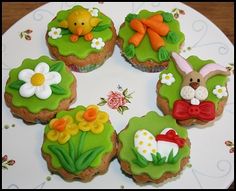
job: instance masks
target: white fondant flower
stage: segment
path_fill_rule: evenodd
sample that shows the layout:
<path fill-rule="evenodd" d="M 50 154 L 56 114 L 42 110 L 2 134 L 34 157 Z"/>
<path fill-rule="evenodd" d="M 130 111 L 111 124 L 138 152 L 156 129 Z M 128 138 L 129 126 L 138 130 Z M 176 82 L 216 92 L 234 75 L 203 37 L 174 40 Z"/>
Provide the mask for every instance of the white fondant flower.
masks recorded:
<path fill-rule="evenodd" d="M 175 79 L 171 73 L 167 73 L 169 74 L 162 74 L 162 76 L 161 83 L 165 84 L 169 86 L 176 81 L 175 80 Z"/>
<path fill-rule="evenodd" d="M 92 41 L 91 46 L 93 48 L 95 48 L 99 50 L 100 49 L 103 47 L 104 47 L 105 43 L 103 42 L 102 38 L 95 39 L 95 37 Z"/>
<path fill-rule="evenodd" d="M 98 9 L 92 8 L 88 10 L 92 16 L 97 17 L 98 15 L 98 11 L 99 13 Z"/>
<path fill-rule="evenodd" d="M 58 28 L 52 27 L 50 31 L 49 30 L 48 35 L 53 39 L 57 39 L 62 37 L 61 32 L 61 28 Z"/>
<path fill-rule="evenodd" d="M 51 91 L 50 85 L 60 83 L 61 79 L 61 75 L 57 72 L 53 71 L 49 73 L 49 67 L 47 63 L 41 62 L 35 67 L 34 71 L 30 69 L 25 69 L 21 71 L 18 75 L 19 80 L 26 82 L 20 87 L 19 92 L 22 97 L 30 97 L 34 95 L 35 94 L 38 98 L 43 99 L 47 99 L 52 93 L 52 89 Z"/>
<path fill-rule="evenodd" d="M 213 89 L 213 94 L 217 96 L 217 98 L 221 99 L 223 96 L 227 96 L 228 94 L 226 90 L 226 87 L 218 85 L 217 84 L 214 90 Z"/>

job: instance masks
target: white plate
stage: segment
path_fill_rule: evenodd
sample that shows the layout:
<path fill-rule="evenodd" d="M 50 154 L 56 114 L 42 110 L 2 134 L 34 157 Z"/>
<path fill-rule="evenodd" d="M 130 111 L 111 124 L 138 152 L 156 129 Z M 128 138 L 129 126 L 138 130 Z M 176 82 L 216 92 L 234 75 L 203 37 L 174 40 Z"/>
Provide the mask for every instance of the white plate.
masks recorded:
<path fill-rule="evenodd" d="M 231 75 L 228 83 L 229 97 L 223 116 L 214 123 L 214 125 L 203 129 L 197 128 L 191 128 L 188 130 L 190 139 L 192 144 L 191 149 L 191 157 L 190 162 L 193 167 L 186 167 L 179 176 L 159 185 L 149 184 L 142 186 L 135 184 L 131 179 L 122 174 L 118 161 L 114 160 L 110 165 L 108 172 L 104 175 L 95 177 L 90 183 L 82 183 L 78 181 L 67 183 L 57 175 L 51 175 L 47 168 L 46 163 L 42 157 L 40 149 L 42 144 L 44 126 L 39 124 L 33 125 L 25 125 L 20 119 L 14 118 L 5 104 L 3 95 L 2 117 L 3 121 L 2 130 L 2 156 L 7 155 L 8 159 L 12 159 L 16 162 L 13 166 L 8 166 L 8 170 L 2 170 L 2 178 L 3 188 L 228 188 L 234 179 L 234 154 L 229 152 L 230 147 L 225 145 L 226 140 L 234 141 L 234 76 Z M 141 116 L 152 110 L 156 111 L 161 114 L 160 110 L 156 106 L 156 99 L 155 86 L 159 77 L 159 73 L 145 73 L 135 69 L 121 57 L 118 47 L 116 47 L 113 56 L 107 60 L 103 66 L 92 72 L 83 74 L 79 73 L 74 73 L 78 81 L 78 97 L 76 102 L 71 107 L 81 104 L 86 105 L 99 102 L 101 97 L 106 98 L 109 91 L 118 91 L 116 86 L 120 85 L 123 89 L 128 88 L 128 92 L 134 92 L 130 104 L 126 105 L 130 108 L 122 115 L 115 110 L 110 109 L 107 105 L 100 107 L 105 111 L 109 112 L 111 120 L 115 128 L 118 132 L 125 127 L 131 117 L 136 116 Z M 197 55 L 203 59 L 213 59 L 225 67 L 234 60 L 234 47 L 223 33 L 212 23 L 198 12 L 187 6 L 181 3 L 105 3 L 101 4 L 97 3 L 80 3 L 87 8 L 96 7 L 113 19 L 117 30 L 127 14 L 131 12 L 137 13 L 140 9 L 172 11 L 174 7 L 185 11 L 185 15 L 180 15 L 178 19 L 180 21 L 182 31 L 186 34 L 186 39 L 182 55 L 186 57 L 193 54 Z M 55 15 L 59 10 L 68 9 L 78 3 L 72 3 L 48 3 L 32 12 L 20 20 L 5 33 L 2 37 L 2 67 L 3 94 L 9 70 L 14 67 L 19 66 L 25 57 L 36 58 L 42 55 L 50 55 L 44 37 L 48 23 Z M 27 29 L 32 29 L 33 31 L 30 35 L 32 39 L 29 41 L 19 37 L 19 33 Z M 14 123 L 15 127 L 10 126 Z M 5 125 L 9 126 L 7 130 Z"/>

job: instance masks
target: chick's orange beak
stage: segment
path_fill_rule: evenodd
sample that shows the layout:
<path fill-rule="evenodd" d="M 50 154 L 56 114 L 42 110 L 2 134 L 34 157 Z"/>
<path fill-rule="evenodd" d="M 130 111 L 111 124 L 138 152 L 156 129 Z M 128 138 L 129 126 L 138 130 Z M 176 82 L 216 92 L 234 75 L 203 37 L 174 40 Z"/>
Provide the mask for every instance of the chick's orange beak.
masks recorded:
<path fill-rule="evenodd" d="M 77 27 L 76 31 L 78 36 L 82 34 L 83 30 L 81 27 Z"/>

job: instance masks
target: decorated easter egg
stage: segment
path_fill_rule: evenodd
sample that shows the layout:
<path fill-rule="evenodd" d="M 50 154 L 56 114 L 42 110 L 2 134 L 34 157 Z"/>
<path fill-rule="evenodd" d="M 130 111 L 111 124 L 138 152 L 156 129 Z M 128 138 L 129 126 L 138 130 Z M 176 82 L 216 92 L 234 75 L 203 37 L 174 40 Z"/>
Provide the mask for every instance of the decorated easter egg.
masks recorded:
<path fill-rule="evenodd" d="M 171 151 L 173 151 L 173 156 L 174 158 L 177 154 L 179 149 L 179 145 L 175 142 L 175 138 L 177 137 L 177 134 L 175 130 L 171 128 L 165 128 L 159 135 L 161 136 L 157 136 L 157 150 L 159 154 L 160 152 L 161 157 L 166 157 L 166 162 Z"/>
<path fill-rule="evenodd" d="M 154 136 L 148 131 L 144 129 L 140 130 L 138 130 L 135 134 L 134 139 L 134 143 L 135 147 L 140 154 L 144 157 L 145 157 L 146 160 L 150 161 L 154 160 L 152 158 L 151 152 L 152 153 L 155 155 L 157 151 L 156 145 L 156 141 Z"/>

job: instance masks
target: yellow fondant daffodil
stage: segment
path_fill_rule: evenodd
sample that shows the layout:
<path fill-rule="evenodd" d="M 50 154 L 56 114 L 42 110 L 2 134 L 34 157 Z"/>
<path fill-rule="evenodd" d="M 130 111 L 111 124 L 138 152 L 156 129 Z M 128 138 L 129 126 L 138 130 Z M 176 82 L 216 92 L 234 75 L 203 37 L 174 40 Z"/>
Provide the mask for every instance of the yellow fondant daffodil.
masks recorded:
<path fill-rule="evenodd" d="M 49 124 L 50 129 L 51 128 L 47 134 L 47 138 L 51 141 L 57 141 L 61 144 L 65 144 L 71 137 L 72 136 L 77 134 L 79 130 L 78 125 L 74 123 L 74 121 L 72 117 L 68 115 L 66 115 L 61 118 L 57 119 L 56 118 L 51 120 Z"/>
<path fill-rule="evenodd" d="M 80 130 L 85 131 L 90 131 L 95 134 L 97 134 L 102 133 L 102 132 L 104 129 L 104 125 L 109 119 L 109 117 L 107 113 L 99 110 L 98 106 L 94 105 L 91 105 L 87 107 L 85 111 L 81 111 L 77 112 L 76 116 L 76 120 L 79 122 L 78 127 Z"/>

